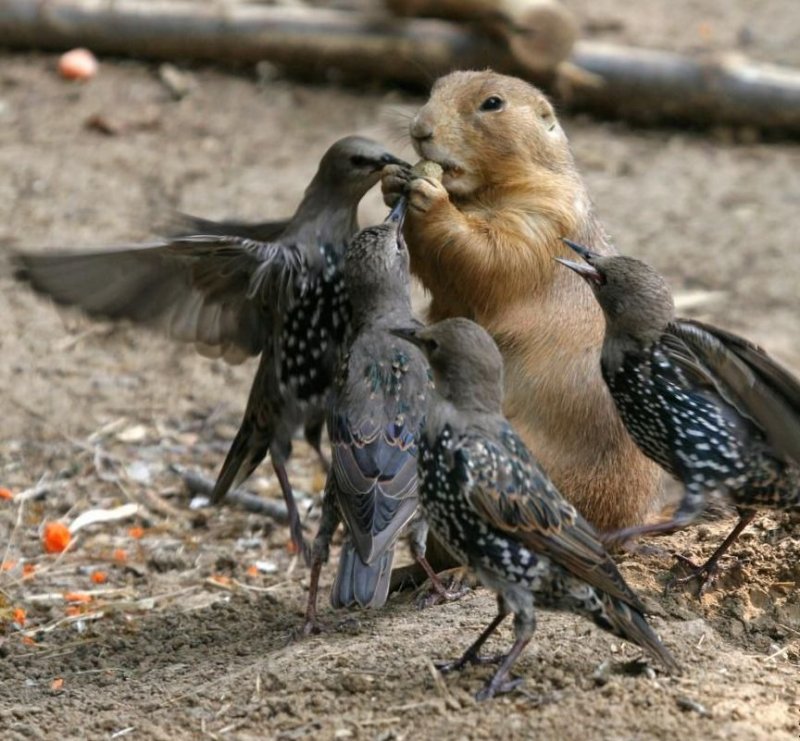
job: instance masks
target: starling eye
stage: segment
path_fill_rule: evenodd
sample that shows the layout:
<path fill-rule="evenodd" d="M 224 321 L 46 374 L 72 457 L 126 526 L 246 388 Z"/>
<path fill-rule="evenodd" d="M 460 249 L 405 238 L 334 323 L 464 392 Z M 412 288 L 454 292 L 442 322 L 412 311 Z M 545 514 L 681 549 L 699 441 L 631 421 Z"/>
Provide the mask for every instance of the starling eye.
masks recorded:
<path fill-rule="evenodd" d="M 355 168 L 359 168 L 372 167 L 373 163 L 370 159 L 362 155 L 353 155 L 350 159 L 351 165 Z"/>
<path fill-rule="evenodd" d="M 498 96 L 490 96 L 482 102 L 479 109 L 480 111 L 489 112 L 498 111 L 503 109 L 505 104 L 502 98 Z"/>

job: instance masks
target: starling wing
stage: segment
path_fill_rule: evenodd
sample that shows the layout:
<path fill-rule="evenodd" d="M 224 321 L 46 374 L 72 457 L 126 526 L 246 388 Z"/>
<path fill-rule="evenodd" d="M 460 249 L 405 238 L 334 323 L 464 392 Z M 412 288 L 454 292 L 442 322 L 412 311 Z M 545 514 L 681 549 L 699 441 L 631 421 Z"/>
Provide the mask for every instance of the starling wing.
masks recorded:
<path fill-rule="evenodd" d="M 701 366 L 708 383 L 741 414 L 760 428 L 775 452 L 796 463 L 800 463 L 800 382 L 772 359 L 763 349 L 736 335 L 696 321 L 678 320 L 669 325 L 666 335 L 671 341 L 667 343 L 671 358 L 683 368 L 691 367 L 695 373 Z"/>
<path fill-rule="evenodd" d="M 233 237 L 208 235 L 179 238 L 169 242 L 90 252 L 17 253 L 17 277 L 61 304 L 77 306 L 93 317 L 130 320 L 159 328 L 172 338 L 195 343 L 200 353 L 237 363 L 263 350 L 272 334 L 275 318 L 285 312 L 295 293 L 301 289 L 305 265 L 297 247 L 276 242 L 262 242 Z"/>
<path fill-rule="evenodd" d="M 268 242 L 279 240 L 290 224 L 290 219 L 252 223 L 233 220 L 213 221 L 180 212 L 176 212 L 171 215 L 160 234 L 173 238 L 178 238 L 196 235 L 231 236 L 249 240 Z"/>
<path fill-rule="evenodd" d="M 424 412 L 424 399 L 429 383 L 426 364 L 416 349 L 399 340 L 388 342 L 368 332 L 354 344 L 348 359 L 347 378 L 332 411 L 329 429 L 332 447 L 332 463 L 340 493 L 339 499 L 340 509 L 358 553 L 364 563 L 369 563 L 384 552 L 417 509 L 417 439 Z"/>
<path fill-rule="evenodd" d="M 465 437 L 454 452 L 454 462 L 461 476 L 466 495 L 471 505 L 491 526 L 507 533 L 533 551 L 546 556 L 573 574 L 607 594 L 620 600 L 640 612 L 645 612 L 644 606 L 625 582 L 591 526 L 560 494 L 511 428 L 504 423 L 496 442 L 487 438 Z"/>

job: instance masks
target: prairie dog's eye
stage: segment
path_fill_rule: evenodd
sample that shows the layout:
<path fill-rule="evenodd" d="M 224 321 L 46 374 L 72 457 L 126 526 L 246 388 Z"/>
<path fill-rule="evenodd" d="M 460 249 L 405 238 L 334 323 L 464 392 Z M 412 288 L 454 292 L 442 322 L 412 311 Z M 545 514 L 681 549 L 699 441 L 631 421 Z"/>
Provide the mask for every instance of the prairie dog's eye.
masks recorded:
<path fill-rule="evenodd" d="M 504 100 L 498 96 L 494 95 L 485 99 L 481 104 L 479 108 L 480 111 L 489 112 L 502 110 L 504 108 L 505 104 Z"/>

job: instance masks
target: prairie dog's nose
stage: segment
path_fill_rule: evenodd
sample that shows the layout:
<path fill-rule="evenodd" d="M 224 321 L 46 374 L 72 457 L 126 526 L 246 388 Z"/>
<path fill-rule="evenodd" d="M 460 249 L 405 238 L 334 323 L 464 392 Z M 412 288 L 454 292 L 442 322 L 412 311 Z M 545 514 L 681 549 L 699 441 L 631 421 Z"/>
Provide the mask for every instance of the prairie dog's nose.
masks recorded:
<path fill-rule="evenodd" d="M 417 141 L 424 141 L 433 138 L 433 126 L 430 118 L 423 109 L 415 116 L 410 126 L 410 134 L 413 139 Z"/>

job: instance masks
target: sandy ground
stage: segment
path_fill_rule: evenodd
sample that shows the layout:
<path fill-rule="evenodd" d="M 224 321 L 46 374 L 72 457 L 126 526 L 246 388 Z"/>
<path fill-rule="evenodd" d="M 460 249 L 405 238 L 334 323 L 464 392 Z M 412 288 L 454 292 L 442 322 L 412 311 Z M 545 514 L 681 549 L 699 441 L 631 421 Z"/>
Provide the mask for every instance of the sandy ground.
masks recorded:
<path fill-rule="evenodd" d="M 308 572 L 286 549 L 287 530 L 257 514 L 192 509 L 172 463 L 215 474 L 237 426 L 255 365 L 228 368 L 140 329 L 89 322 L 73 312 L 58 312 L 0 271 L 0 410 L 0 485 L 18 494 L 41 484 L 36 495 L 0 501 L 0 726 L 6 738 L 337 738 L 341 739 L 464 738 L 642 739 L 649 738 L 790 739 L 800 737 L 800 542 L 781 518 L 761 517 L 731 552 L 744 561 L 699 601 L 688 588 L 662 594 L 673 563 L 669 557 L 623 557 L 622 571 L 652 609 L 654 626 L 687 669 L 680 678 L 629 671 L 638 652 L 569 615 L 542 613 L 536 638 L 517 666 L 523 690 L 480 707 L 471 698 L 490 671 L 478 668 L 442 681 L 430 660 L 457 656 L 493 615 L 493 596 L 480 589 L 458 602 L 420 612 L 409 595 L 398 595 L 378 614 L 322 613 L 323 635 L 298 641 Z M 208 216 L 270 217 L 290 213 L 327 144 L 353 131 L 380 138 L 407 156 L 403 121 L 423 100 L 385 91 L 356 93 L 204 68 L 191 71 L 196 88 L 180 102 L 170 98 L 151 64 L 104 60 L 99 77 L 88 85 L 67 84 L 55 76 L 53 56 L 0 56 L 0 249 L 110 244 L 145 239 L 171 207 Z M 748 335 L 800 372 L 800 253 L 797 249 L 800 150 L 794 145 L 733 144 L 728 132 L 636 131 L 624 125 L 566 118 L 564 123 L 600 214 L 621 249 L 652 261 L 689 302 L 686 312 Z M 640 3 L 579 1 L 573 4 L 595 36 L 670 48 L 739 48 L 760 59 L 800 65 L 800 21 L 794 0 L 716 2 Z M 137 518 L 88 527 L 62 557 L 41 553 L 41 523 L 133 502 L 143 507 Z M 732 523 L 730 517 L 663 540 L 663 547 L 699 558 L 710 552 Z M 300 443 L 289 473 L 300 490 L 317 496 L 324 477 Z M 278 496 L 277 484 L 267 464 L 250 483 L 263 496 Z M 122 128 L 114 137 L 86 127 L 96 113 Z M 377 192 L 364 203 L 365 223 L 384 213 Z M 492 644 L 508 645 L 509 625 Z"/>

